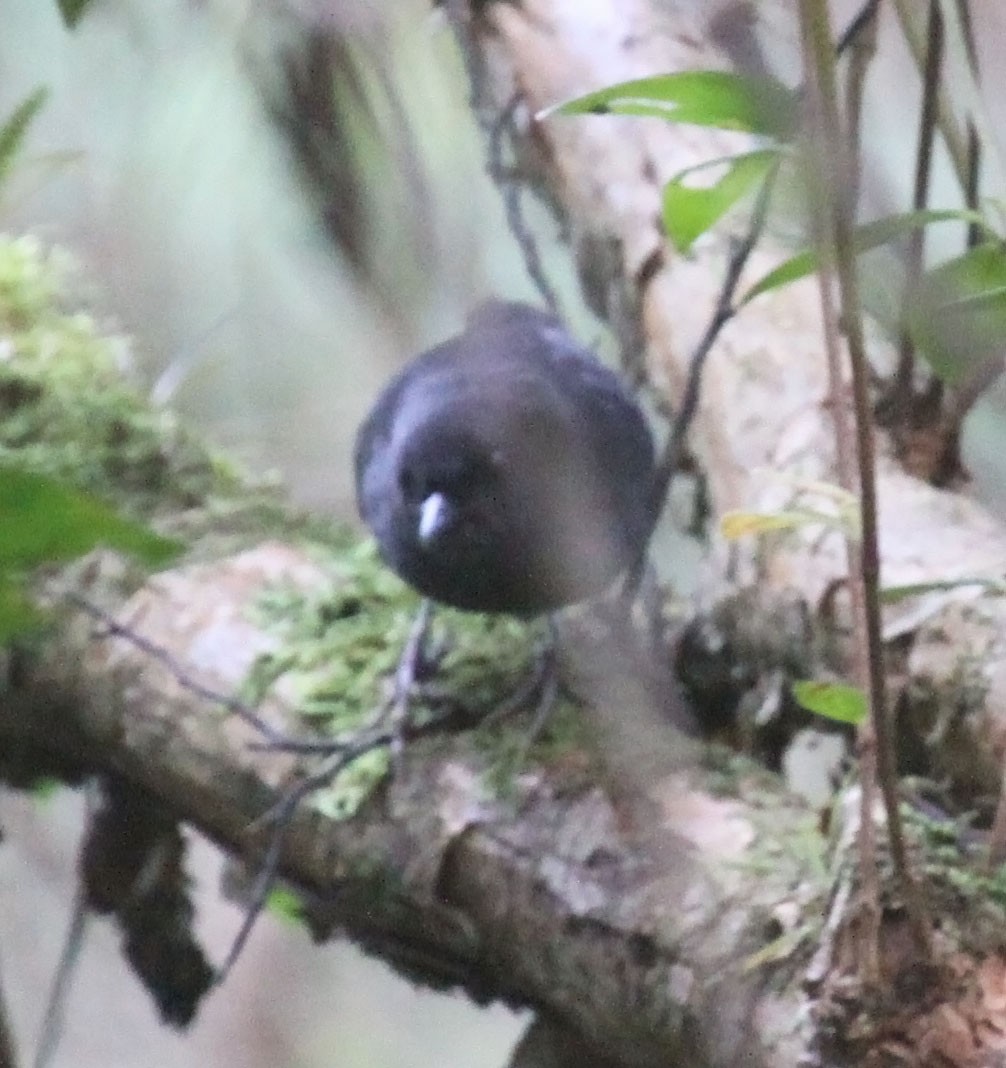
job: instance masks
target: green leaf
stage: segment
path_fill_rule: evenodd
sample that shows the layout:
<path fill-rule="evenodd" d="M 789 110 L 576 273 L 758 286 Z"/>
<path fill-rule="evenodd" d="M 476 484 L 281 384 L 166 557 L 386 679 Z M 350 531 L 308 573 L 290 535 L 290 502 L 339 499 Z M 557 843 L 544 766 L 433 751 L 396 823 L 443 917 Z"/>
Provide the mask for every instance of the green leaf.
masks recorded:
<path fill-rule="evenodd" d="M 982 216 L 968 209 L 940 210 L 933 209 L 916 211 L 889 216 L 856 228 L 854 232 L 854 242 L 857 253 L 862 253 L 882 246 L 916 229 L 937 222 L 953 221 L 979 225 L 987 233 L 991 232 Z M 806 249 L 789 258 L 758 281 L 744 294 L 739 303 L 741 307 L 760 295 L 788 284 L 812 273 L 818 268 L 817 250 Z"/>
<path fill-rule="evenodd" d="M 805 513 L 784 511 L 769 513 L 738 511 L 729 511 L 722 516 L 720 522 L 720 533 L 727 541 L 755 535 L 761 535 L 778 531 L 797 529 L 817 519 L 810 519 Z"/>
<path fill-rule="evenodd" d="M 759 150 L 742 155 L 710 161 L 684 170 L 670 180 L 665 187 L 663 199 L 663 216 L 665 231 L 680 252 L 687 252 L 696 239 L 708 230 L 740 200 L 762 184 L 777 165 L 779 157 L 778 150 Z M 710 167 L 727 167 L 723 175 L 711 185 L 698 187 L 686 183 L 686 179 Z"/>
<path fill-rule="evenodd" d="M 795 699 L 804 709 L 834 721 L 858 726 L 867 717 L 868 705 L 865 694 L 859 688 L 843 683 L 834 683 L 811 680 L 799 680 L 792 683 L 792 692 Z"/>
<path fill-rule="evenodd" d="M 46 477 L 0 464 L 0 572 L 26 568 L 47 562 L 71 559 L 101 545 L 131 553 L 150 566 L 163 565 L 181 550 L 180 543 L 157 534 L 140 524 L 119 516 L 116 511 L 97 499 Z"/>
<path fill-rule="evenodd" d="M 53 776 L 44 776 L 35 780 L 30 788 L 33 799 L 37 802 L 43 804 L 47 803 L 66 787 L 65 783 Z"/>
<path fill-rule="evenodd" d="M 858 514 L 844 514 L 834 515 L 810 509 L 793 509 L 769 513 L 732 511 L 725 512 L 720 521 L 720 533 L 727 540 L 737 540 L 743 537 L 766 534 L 779 531 L 800 529 L 812 525 L 818 525 L 839 530 L 852 537 L 858 537 Z"/>
<path fill-rule="evenodd" d="M 675 122 L 750 132 L 788 141 L 796 128 L 799 96 L 776 80 L 719 71 L 701 70 L 656 76 L 620 83 L 543 110 L 537 116 L 540 120 L 554 114 L 619 114 L 660 117 Z"/>
<path fill-rule="evenodd" d="M 5 645 L 13 638 L 23 635 L 37 629 L 44 624 L 46 618 L 24 595 L 21 590 L 0 573 L 0 645 Z"/>
<path fill-rule="evenodd" d="M 270 891 L 267 897 L 265 905 L 266 910 L 275 916 L 289 923 L 302 925 L 304 921 L 304 907 L 300 897 L 290 890 L 282 887 L 277 887 Z"/>
<path fill-rule="evenodd" d="M 917 347 L 938 377 L 952 385 L 966 381 L 991 358 L 1001 359 L 1002 344 L 1006 334 L 1006 250 L 1000 242 L 978 246 L 930 271 L 920 280 L 906 306 L 906 325 Z"/>
<path fill-rule="evenodd" d="M 73 30 L 82 17 L 91 0 L 56 0 L 65 26 L 69 29 Z"/>
<path fill-rule="evenodd" d="M 31 123 L 46 101 L 49 91 L 43 87 L 39 87 L 20 103 L 0 128 L 0 185 L 6 179 L 13 167 Z"/>

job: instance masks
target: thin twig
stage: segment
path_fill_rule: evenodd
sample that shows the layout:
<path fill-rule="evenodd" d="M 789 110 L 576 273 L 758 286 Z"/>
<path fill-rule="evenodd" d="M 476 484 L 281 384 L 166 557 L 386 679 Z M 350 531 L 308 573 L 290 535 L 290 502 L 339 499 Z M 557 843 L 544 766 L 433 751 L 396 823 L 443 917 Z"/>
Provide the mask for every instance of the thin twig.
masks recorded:
<path fill-rule="evenodd" d="M 734 241 L 723 281 L 711 319 L 699 343 L 689 359 L 684 392 L 677 410 L 668 439 L 656 468 L 649 504 L 649 534 L 644 543 L 644 550 L 628 571 L 621 594 L 623 601 L 632 601 L 637 594 L 645 569 L 649 543 L 666 501 L 672 481 L 683 460 L 688 431 L 697 413 L 701 392 L 702 377 L 706 361 L 721 331 L 738 311 L 734 301 L 743 270 L 764 229 L 778 170 L 778 161 L 768 172 L 756 199 L 748 229 L 743 238 Z"/>
<path fill-rule="evenodd" d="M 447 711 L 418 723 L 395 721 L 393 702 L 380 707 L 359 729 L 330 739 L 301 742 L 294 740 L 281 742 L 276 748 L 286 751 L 319 754 L 325 758 L 317 769 L 294 785 L 256 821 L 253 827 L 272 827 L 273 833 L 256 877 L 242 924 L 214 981 L 220 986 L 238 959 L 280 873 L 283 846 L 297 808 L 310 795 L 330 783 L 353 762 L 372 751 L 383 748 L 393 751 L 397 744 L 449 730 L 458 724 L 457 707 L 453 706 Z"/>
<path fill-rule="evenodd" d="M 859 199 L 861 179 L 860 169 L 856 164 L 860 156 L 863 103 L 866 79 L 870 65 L 876 53 L 879 2 L 874 1 L 864 7 L 846 32 L 848 44 L 843 47 L 846 36 L 835 49 L 836 56 L 841 55 L 847 48 L 850 53 L 845 85 L 845 112 L 848 124 L 849 170 L 854 183 L 848 194 L 850 205 L 856 205 Z"/>
<path fill-rule="evenodd" d="M 980 184 L 982 153 L 981 140 L 973 117 L 969 117 L 967 127 L 967 171 L 964 191 L 966 207 L 971 210 L 977 210 Z M 958 11 L 966 53 L 976 86 L 980 83 L 980 73 L 969 0 L 957 0 Z M 968 229 L 967 244 L 969 248 L 975 247 L 982 239 L 982 230 L 977 222 L 972 222 Z"/>
<path fill-rule="evenodd" d="M 17 1068 L 16 1047 L 10 1015 L 3 992 L 2 982 L 0 982 L 0 1068 Z"/>
<path fill-rule="evenodd" d="M 217 971 L 214 980 L 215 985 L 222 984 L 239 958 L 277 880 L 279 873 L 283 846 L 297 808 L 304 799 L 330 782 L 354 760 L 377 748 L 392 745 L 393 732 L 385 729 L 378 732 L 369 732 L 357 738 L 355 743 L 330 754 L 322 767 L 296 784 L 257 822 L 271 826 L 272 832 L 266 852 L 259 869 L 242 922 L 223 963 Z"/>
<path fill-rule="evenodd" d="M 914 939 L 919 950 L 928 956 L 931 949 L 930 924 L 920 890 L 912 874 L 907 856 L 899 804 L 894 732 L 887 702 L 880 599 L 880 554 L 879 550 L 875 442 L 870 393 L 870 371 L 863 332 L 856 269 L 856 252 L 850 219 L 844 215 L 836 220 L 835 239 L 843 317 L 852 367 L 859 465 L 861 514 L 860 560 L 866 612 L 870 702 L 876 735 L 879 782 L 884 803 L 892 865 L 905 901 Z"/>
<path fill-rule="evenodd" d="M 874 434 L 869 389 L 870 375 L 862 324 L 851 206 L 845 196 L 847 163 L 837 109 L 833 53 L 830 44 L 827 0 L 801 0 L 800 9 L 805 61 L 814 88 L 808 96 L 813 100 L 812 119 L 819 159 L 821 195 L 827 200 L 828 229 L 822 253 L 831 255 L 842 301 L 842 323 L 847 341 L 852 374 L 861 515 L 858 566 L 853 568 L 853 588 L 860 586 L 863 617 L 857 628 L 861 660 L 865 658 L 871 714 L 860 736 L 865 756 L 875 747 L 878 779 L 885 808 L 892 865 L 904 898 L 912 930 L 919 952 L 930 953 L 930 926 L 921 895 L 909 868 L 900 816 L 893 734 L 887 711 L 879 590 L 880 576 Z M 870 977 L 878 979 L 876 946 L 867 949 Z M 868 791 L 867 775 L 871 770 L 868 763 L 861 771 L 865 795 Z M 872 809 L 864 804 L 864 824 L 872 824 Z M 867 902 L 879 923 L 879 900 Z M 830 287 L 830 279 L 822 275 L 822 291 Z M 876 871 L 865 873 L 874 880 Z"/>
<path fill-rule="evenodd" d="M 674 477 L 682 464 L 688 432 L 697 412 L 703 372 L 707 358 L 721 331 L 737 312 L 734 300 L 743 270 L 764 229 L 778 170 L 778 163 L 767 174 L 756 200 L 749 227 L 744 237 L 734 244 L 723 281 L 712 316 L 703 336 L 689 360 L 684 393 L 673 421 L 670 435 L 656 468 L 650 504 L 650 535 L 644 542 L 646 549 L 628 571 L 622 590 L 622 599 L 629 602 L 636 597 L 645 569 L 649 542 L 664 507 Z M 837 56 L 854 44 L 875 19 L 880 0 L 867 0 L 844 32 L 835 50 Z"/>
<path fill-rule="evenodd" d="M 807 126 L 812 145 L 808 157 L 808 186 L 814 198 L 810 220 L 819 260 L 818 282 L 822 311 L 823 336 L 831 402 L 830 408 L 835 431 L 837 473 L 840 486 L 854 493 L 856 488 L 853 430 L 847 403 L 841 351 L 839 314 L 835 299 L 836 266 L 833 236 L 828 224 L 830 201 L 826 182 L 835 161 L 828 157 L 840 149 L 824 127 L 822 95 L 816 78 L 806 77 L 811 84 L 803 96 L 808 112 Z M 873 819 L 873 804 L 876 793 L 876 747 L 872 720 L 868 720 L 859 730 L 858 742 L 861 789 L 861 815 L 858 834 L 860 885 L 860 900 L 867 928 L 861 943 L 860 969 L 865 978 L 876 983 L 880 974 L 878 951 L 880 916 L 880 893 L 877 872 L 876 834 Z M 853 548 L 846 543 L 854 626 L 853 665 L 855 679 L 866 689 L 868 673 L 864 622 L 865 612 L 863 589 Z M 813 37 L 809 24 L 817 15 L 804 0 L 801 6 L 801 30 L 806 68 L 815 71 Z"/>
<path fill-rule="evenodd" d="M 879 7 L 879 0 L 867 0 L 841 34 L 835 47 L 835 55 L 840 58 L 851 47 L 858 46 L 860 38 L 865 34 L 875 36 L 876 18 Z"/>
<path fill-rule="evenodd" d="M 966 135 L 953 111 L 945 89 L 939 86 L 936 103 L 937 123 L 945 143 L 961 189 L 967 187 L 967 164 L 968 152 Z M 927 48 L 927 38 L 918 21 L 918 13 L 921 6 L 917 0 L 893 0 L 894 8 L 905 40 L 919 70 L 924 70 Z"/>
<path fill-rule="evenodd" d="M 517 113 L 523 99 L 519 92 L 513 95 L 489 130 L 489 153 L 488 173 L 501 191 L 508 227 L 521 253 L 527 273 L 549 310 L 555 314 L 559 314 L 559 303 L 555 290 L 547 278 L 536 240 L 527 224 L 523 209 L 522 194 L 523 176 L 513 167 L 506 166 L 504 158 L 506 134 L 510 134 L 511 144 L 515 139 L 513 135 Z"/>
<path fill-rule="evenodd" d="M 836 119 L 831 126 L 826 123 L 827 108 L 817 99 L 819 118 L 837 155 L 837 172 L 841 177 L 834 187 L 834 197 L 840 198 L 848 218 L 855 218 L 861 187 L 861 157 L 862 115 L 866 76 L 876 49 L 878 4 L 873 6 L 870 19 L 864 19 L 851 43 L 845 91 L 846 136 L 843 143 Z M 859 733 L 860 813 L 858 836 L 864 901 L 872 929 L 862 946 L 867 974 L 875 976 L 878 959 L 874 933 L 880 930 L 880 894 L 876 857 L 876 832 L 872 817 L 877 789 L 877 736 L 871 719 Z M 854 467 L 858 451 L 854 443 L 849 410 L 845 402 L 845 383 L 839 338 L 842 315 L 835 307 L 834 286 L 838 265 L 832 258 L 830 275 L 822 291 L 830 393 L 834 413 L 841 485 L 852 493 L 860 482 Z M 858 641 L 854 642 L 855 676 L 866 689 L 869 672 L 869 644 L 865 625 L 868 595 L 864 583 L 855 580 L 849 584 Z M 832 207 L 823 176 L 818 194 L 822 220 L 827 219 Z M 846 544 L 850 575 L 861 571 L 851 541 Z M 832 234 L 827 230 L 818 230 L 818 244 L 831 250 Z"/>
<path fill-rule="evenodd" d="M 65 938 L 40 1029 L 38 1042 L 32 1068 L 49 1068 L 55 1056 L 64 1030 L 66 1005 L 71 981 L 76 971 L 84 941 L 89 911 L 82 886 L 78 886 L 72 908 L 70 925 Z"/>
<path fill-rule="evenodd" d="M 100 623 L 103 629 L 102 638 L 118 637 L 160 664 L 167 670 L 182 689 L 202 700 L 220 706 L 227 712 L 235 715 L 264 737 L 270 744 L 280 748 L 285 739 L 249 706 L 237 698 L 217 691 L 199 681 L 165 649 L 117 619 L 112 614 L 74 591 L 64 591 L 66 601 Z"/>
<path fill-rule="evenodd" d="M 463 0 L 445 0 L 443 8 L 453 29 L 467 74 L 471 107 L 488 139 L 488 173 L 502 193 L 508 227 L 519 248 L 528 274 L 549 310 L 558 315 L 559 303 L 555 291 L 547 278 L 537 245 L 524 216 L 521 194 L 526 177 L 504 163 L 506 134 L 511 134 L 511 144 L 517 144 L 513 134 L 517 112 L 524 96 L 518 91 L 514 92 L 503 111 L 492 121 L 487 120 L 482 104 L 485 93 L 485 70 L 474 41 L 472 23 L 477 16 L 473 12 L 474 7 Z"/>
<path fill-rule="evenodd" d="M 920 211 L 928 204 L 933 149 L 937 124 L 937 106 L 944 51 L 944 28 L 938 0 L 930 0 L 926 55 L 923 78 L 923 94 L 913 193 L 913 210 Z M 913 394 L 914 344 L 907 327 L 902 327 L 899 339 L 897 367 L 891 389 L 892 423 L 895 428 L 902 427 L 909 416 Z M 915 227 L 910 234 L 906 260 L 902 307 L 910 300 L 922 272 L 925 236 L 924 227 Z"/>

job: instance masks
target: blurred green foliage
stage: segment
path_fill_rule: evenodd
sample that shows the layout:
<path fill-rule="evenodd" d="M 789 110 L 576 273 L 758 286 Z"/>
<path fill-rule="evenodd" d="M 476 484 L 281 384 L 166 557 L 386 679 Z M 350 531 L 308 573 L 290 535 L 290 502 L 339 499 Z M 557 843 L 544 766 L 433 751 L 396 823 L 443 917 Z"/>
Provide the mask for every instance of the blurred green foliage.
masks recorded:
<path fill-rule="evenodd" d="M 58 7 L 65 26 L 69 29 L 73 29 L 83 16 L 90 4 L 91 0 L 57 0 Z"/>
<path fill-rule="evenodd" d="M 783 163 L 800 174 L 799 155 L 789 148 L 797 132 L 798 94 L 771 80 L 718 71 L 690 71 L 625 82 L 583 95 L 543 114 L 608 114 L 659 117 L 672 122 L 710 126 L 757 135 L 763 143 L 757 150 L 709 161 L 677 173 L 665 184 L 663 202 L 664 232 L 680 251 L 686 252 L 734 207 L 770 187 Z M 905 328 L 936 376 L 952 385 L 964 382 L 999 348 L 1006 331 L 1006 253 L 1003 240 L 984 212 L 964 208 L 893 213 L 854 229 L 856 255 L 897 242 L 917 230 L 941 222 L 957 222 L 978 228 L 985 243 L 931 269 L 912 287 L 889 326 L 895 333 Z M 738 307 L 818 270 L 818 250 L 806 247 L 786 259 L 750 286 L 738 302 Z M 722 172 L 714 182 L 696 185 L 695 177 L 715 169 Z"/>
<path fill-rule="evenodd" d="M 48 92 L 43 86 L 35 90 L 19 104 L 0 127 L 0 189 L 16 163 L 31 123 L 43 106 L 48 96 Z"/>

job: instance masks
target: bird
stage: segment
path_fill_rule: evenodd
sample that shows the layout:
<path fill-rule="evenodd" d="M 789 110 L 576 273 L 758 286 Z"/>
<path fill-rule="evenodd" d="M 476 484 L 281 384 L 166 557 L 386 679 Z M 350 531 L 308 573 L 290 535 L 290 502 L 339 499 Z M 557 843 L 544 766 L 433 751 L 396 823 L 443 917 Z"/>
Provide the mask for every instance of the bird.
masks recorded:
<path fill-rule="evenodd" d="M 523 303 L 492 299 L 471 313 L 462 332 L 413 358 L 384 388 L 358 431 L 354 453 L 356 498 L 361 517 L 374 536 L 383 562 L 427 599 L 467 611 L 531 618 L 601 596 L 643 555 L 651 529 L 655 447 L 645 415 L 618 376 L 575 340 L 555 314 Z"/>

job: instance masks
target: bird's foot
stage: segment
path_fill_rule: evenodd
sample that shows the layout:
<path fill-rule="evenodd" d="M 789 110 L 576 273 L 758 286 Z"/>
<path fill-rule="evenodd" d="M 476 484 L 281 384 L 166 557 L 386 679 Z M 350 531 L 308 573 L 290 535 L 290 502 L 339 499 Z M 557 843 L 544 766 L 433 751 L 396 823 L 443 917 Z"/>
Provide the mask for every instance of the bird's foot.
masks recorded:
<path fill-rule="evenodd" d="M 427 651 L 427 642 L 431 609 L 431 601 L 424 599 L 413 623 L 395 673 L 392 694 L 387 707 L 387 721 L 391 736 L 390 748 L 391 768 L 393 775 L 401 770 L 406 735 L 410 716 L 410 704 L 423 680 L 431 675 L 439 657 L 430 657 Z"/>

